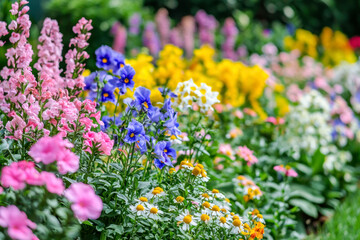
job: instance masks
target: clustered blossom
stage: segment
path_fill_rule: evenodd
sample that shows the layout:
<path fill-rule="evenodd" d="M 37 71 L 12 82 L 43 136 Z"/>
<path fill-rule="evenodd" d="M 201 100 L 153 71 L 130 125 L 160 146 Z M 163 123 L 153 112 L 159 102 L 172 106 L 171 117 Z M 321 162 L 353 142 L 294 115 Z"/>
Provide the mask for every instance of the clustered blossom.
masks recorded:
<path fill-rule="evenodd" d="M 214 32 L 217 26 L 217 22 L 213 15 L 208 15 L 204 10 L 200 10 L 196 13 L 195 17 L 196 21 L 197 21 L 199 33 L 199 37 L 201 44 L 208 44 L 212 46 L 214 46 L 215 42 L 214 43 L 215 37 Z"/>
<path fill-rule="evenodd" d="M 288 165 L 286 166 L 282 165 L 278 165 L 274 167 L 274 169 L 275 171 L 284 173 L 286 176 L 293 177 L 297 177 L 298 175 L 296 171 L 289 166 Z"/>
<path fill-rule="evenodd" d="M 259 187 L 251 180 L 247 178 L 244 176 L 238 176 L 237 178 L 233 179 L 234 182 L 236 187 L 235 191 L 240 193 L 243 194 L 244 201 L 247 202 L 254 199 L 260 199 L 260 198 L 263 194 Z"/>
<path fill-rule="evenodd" d="M 73 183 L 65 192 L 65 197 L 72 203 L 71 208 L 77 218 L 83 221 L 90 219 L 96 219 L 100 217 L 103 208 L 103 204 L 101 198 L 95 194 L 94 189 L 89 185 L 82 183 Z"/>
<path fill-rule="evenodd" d="M 231 18 L 227 18 L 222 29 L 222 32 L 225 36 L 225 40 L 223 44 L 222 45 L 222 49 L 224 57 L 233 60 L 237 60 L 238 57 L 237 54 L 234 49 L 235 48 L 236 38 L 239 31 L 238 30 L 236 26 L 235 21 Z"/>
<path fill-rule="evenodd" d="M 239 146 L 236 151 L 236 153 L 238 156 L 246 161 L 248 166 L 250 166 L 258 162 L 258 159 L 253 155 L 253 151 L 251 150 L 245 146 Z"/>
<path fill-rule="evenodd" d="M 185 111 L 189 108 L 193 107 L 193 103 L 199 106 L 201 112 L 205 113 L 210 110 L 214 110 L 212 106 L 216 103 L 220 102 L 217 97 L 219 93 L 212 91 L 210 87 L 204 83 L 201 83 L 200 87 L 194 83 L 192 79 L 183 82 L 178 83 L 176 90 L 174 92 L 178 97 L 174 103 L 174 106 L 178 107 L 181 111 Z"/>
<path fill-rule="evenodd" d="M 38 238 L 33 234 L 32 229 L 36 229 L 37 225 L 29 219 L 27 217 L 26 213 L 25 213 L 21 211 L 14 205 L 10 205 L 6 207 L 0 207 L 0 226 L 4 228 L 7 228 L 7 232 L 9 236 L 13 239 L 22 240 L 38 240 Z"/>
<path fill-rule="evenodd" d="M 96 132 L 91 131 L 84 133 L 84 139 L 85 151 L 87 151 L 91 154 L 93 149 L 97 149 L 100 153 L 106 155 L 110 155 L 114 144 L 114 140 L 111 140 L 109 136 L 106 133 L 102 132 Z"/>
<path fill-rule="evenodd" d="M 73 144 L 67 140 L 62 138 L 61 135 L 58 135 L 53 137 L 44 137 L 42 138 L 30 148 L 29 154 L 37 163 L 41 162 L 46 165 L 56 161 L 58 169 L 61 174 L 72 173 L 76 172 L 79 167 L 79 159 L 69 148 L 73 148 Z"/>
<path fill-rule="evenodd" d="M 10 165 L 3 168 L 1 174 L 1 182 L 2 186 L 6 187 L 10 187 L 16 190 L 21 190 L 25 188 L 26 184 L 36 186 L 41 186 L 45 185 L 48 191 L 55 194 L 62 195 L 65 188 L 62 180 L 56 177 L 54 173 L 44 171 L 40 173 L 36 170 L 33 162 L 21 161 L 19 162 L 14 162 Z"/>

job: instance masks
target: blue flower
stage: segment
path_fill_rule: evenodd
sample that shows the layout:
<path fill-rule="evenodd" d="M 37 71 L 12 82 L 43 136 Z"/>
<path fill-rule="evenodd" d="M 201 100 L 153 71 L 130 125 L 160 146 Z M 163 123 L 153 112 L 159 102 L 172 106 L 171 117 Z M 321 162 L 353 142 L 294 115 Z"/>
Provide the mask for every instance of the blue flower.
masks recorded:
<path fill-rule="evenodd" d="M 105 117 L 102 117 L 102 122 L 103 120 L 104 125 L 101 126 L 101 131 L 104 131 L 105 132 L 108 127 L 110 127 L 113 122 L 114 124 L 114 117 L 107 116 L 103 116 Z M 120 126 L 123 122 L 121 119 L 121 116 L 119 116 L 115 118 L 115 124 L 116 126 Z"/>
<path fill-rule="evenodd" d="M 130 143 L 139 142 L 137 141 L 144 140 L 141 138 L 145 136 L 145 131 L 143 125 L 137 121 L 133 119 L 132 120 L 129 124 L 127 129 L 127 133 L 124 139 L 125 142 Z"/>
<path fill-rule="evenodd" d="M 158 89 L 165 98 L 168 94 L 171 98 L 175 98 L 178 96 L 170 90 L 171 89 L 159 87 Z"/>
<path fill-rule="evenodd" d="M 146 153 L 147 149 L 147 145 L 145 144 L 149 141 L 149 137 L 145 135 L 141 135 L 139 136 L 140 140 L 138 142 L 137 140 L 136 147 L 140 150 L 141 154 L 142 154 Z"/>
<path fill-rule="evenodd" d="M 172 148 L 171 147 L 171 142 L 161 141 L 155 145 L 155 150 L 154 152 L 158 160 L 158 161 L 155 160 L 156 163 L 154 164 L 158 167 L 161 168 L 164 166 L 160 167 L 158 166 L 161 166 L 163 164 L 167 165 L 168 166 L 173 166 L 171 161 L 170 157 L 175 158 L 176 158 L 176 151 Z"/>
<path fill-rule="evenodd" d="M 114 93 L 114 89 L 112 85 L 108 84 L 104 84 L 106 85 L 102 88 L 100 97 L 99 101 L 102 102 L 106 102 L 110 101 L 110 102 L 114 103 L 116 102 L 116 98 Z"/>
<path fill-rule="evenodd" d="M 96 57 L 96 65 L 98 68 L 102 68 L 106 70 L 110 70 L 112 67 L 113 61 L 113 57 L 114 51 L 108 46 L 101 46 L 95 51 Z"/>
<path fill-rule="evenodd" d="M 150 99 L 150 95 L 151 93 L 149 89 L 142 87 L 138 87 L 135 91 L 134 95 L 135 97 L 135 105 L 138 110 L 144 109 L 147 110 L 152 108 L 152 105 Z"/>
<path fill-rule="evenodd" d="M 157 107 L 151 107 L 153 108 L 149 109 L 148 114 L 147 114 L 149 118 L 152 122 L 158 123 L 160 120 L 162 116 L 162 113 L 161 113 L 159 108 Z"/>
<path fill-rule="evenodd" d="M 133 78 L 135 74 L 135 72 L 134 68 L 129 65 L 126 65 L 126 66 L 120 69 L 118 75 L 116 72 L 115 74 L 120 76 L 120 79 L 116 77 L 110 80 L 110 83 L 114 86 L 118 88 L 122 94 L 125 94 L 127 88 L 130 88 L 128 89 L 133 90 L 134 84 Z"/>
<path fill-rule="evenodd" d="M 167 129 L 169 132 L 171 136 L 177 136 L 181 134 L 181 131 L 177 128 L 179 127 L 179 123 L 177 121 L 177 116 L 176 112 L 173 116 L 172 114 L 169 119 L 165 122 L 164 126 L 168 128 Z"/>
<path fill-rule="evenodd" d="M 118 70 L 121 69 L 125 64 L 125 57 L 120 53 L 113 51 L 113 68 L 114 72 L 120 71 Z"/>
<path fill-rule="evenodd" d="M 104 82 L 104 80 L 108 81 L 113 77 L 110 75 L 106 73 L 108 72 L 102 71 L 98 71 L 91 73 L 89 76 L 85 77 L 85 85 L 84 90 L 98 91 L 97 90 L 97 82 L 95 82 L 95 78 L 97 77 L 99 82 Z"/>

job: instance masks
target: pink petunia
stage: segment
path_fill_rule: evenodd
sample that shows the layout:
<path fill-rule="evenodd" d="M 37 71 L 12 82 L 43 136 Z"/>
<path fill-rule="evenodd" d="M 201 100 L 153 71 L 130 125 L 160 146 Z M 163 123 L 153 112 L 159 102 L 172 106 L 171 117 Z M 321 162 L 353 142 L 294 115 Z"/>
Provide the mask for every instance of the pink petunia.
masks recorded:
<path fill-rule="evenodd" d="M 1 184 L 5 187 L 11 187 L 15 190 L 19 190 L 24 189 L 26 185 L 25 180 L 26 180 L 26 176 L 25 172 L 18 168 L 18 164 L 17 162 L 13 162 L 10 166 L 7 166 L 2 169 L 1 176 L 0 181 L 1 179 Z"/>
<path fill-rule="evenodd" d="M 0 207 L 0 226 L 7 228 L 8 235 L 13 239 L 22 240 L 31 240 L 36 239 L 36 237 L 33 233 L 31 229 L 35 229 L 36 228 L 36 224 L 28 219 L 25 213 L 19 210 L 16 206 L 12 205 L 11 205 L 7 207 Z"/>
<path fill-rule="evenodd" d="M 94 189 L 89 185 L 82 183 L 73 183 L 65 192 L 65 197 L 72 203 L 71 208 L 77 218 L 83 221 L 89 219 L 96 219 L 100 217 L 103 206 L 102 201 L 100 197 L 96 195 Z"/>
<path fill-rule="evenodd" d="M 40 173 L 42 174 L 41 175 L 48 191 L 55 194 L 62 195 L 65 189 L 62 179 L 55 177 L 57 176 L 53 173 L 44 171 Z"/>

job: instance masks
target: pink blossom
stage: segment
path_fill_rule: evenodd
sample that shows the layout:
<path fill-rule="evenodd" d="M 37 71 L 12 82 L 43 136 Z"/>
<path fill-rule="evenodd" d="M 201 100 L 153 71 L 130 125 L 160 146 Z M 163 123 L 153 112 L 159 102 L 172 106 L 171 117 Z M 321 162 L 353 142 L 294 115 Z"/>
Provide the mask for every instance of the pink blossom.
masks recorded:
<path fill-rule="evenodd" d="M 235 159 L 234 154 L 234 152 L 230 144 L 226 144 L 222 143 L 221 145 L 220 143 L 219 149 L 219 153 L 229 156 L 230 158 L 234 160 Z"/>
<path fill-rule="evenodd" d="M 71 208 L 77 218 L 84 221 L 88 219 L 96 219 L 100 217 L 103 206 L 102 201 L 100 197 L 96 195 L 94 189 L 89 185 L 82 183 L 73 183 L 65 192 L 65 197 L 72 203 Z"/>
<path fill-rule="evenodd" d="M 278 172 L 282 172 L 283 173 L 287 176 L 292 177 L 296 177 L 298 176 L 297 172 L 290 167 L 291 166 L 285 166 L 284 168 L 284 165 L 276 165 L 278 166 L 274 166 L 274 170 Z"/>
<path fill-rule="evenodd" d="M 36 228 L 36 224 L 27 218 L 26 214 L 18 209 L 15 205 L 11 205 L 7 207 L 0 207 L 0 226 L 7 228 L 8 235 L 13 239 L 22 240 L 33 240 L 35 236 L 32 231 L 31 229 L 35 229 Z"/>
<path fill-rule="evenodd" d="M 238 110 L 237 109 L 234 113 L 234 117 L 235 116 L 240 119 L 242 119 L 244 116 L 242 111 Z"/>
<path fill-rule="evenodd" d="M 114 141 L 110 139 L 108 135 L 106 133 L 102 132 L 97 133 L 92 131 L 91 131 L 84 133 L 84 145 L 87 146 L 85 150 L 91 153 L 91 149 L 90 148 L 94 147 L 98 148 L 98 149 L 102 154 L 109 155 L 111 154 L 111 151 L 113 147 Z"/>
<path fill-rule="evenodd" d="M 258 159 L 253 155 L 253 151 L 248 148 L 245 146 L 239 146 L 236 151 L 236 154 L 240 157 L 244 159 L 247 163 L 248 167 L 249 166 L 258 162 Z"/>
<path fill-rule="evenodd" d="M 57 163 L 58 169 L 58 170 L 61 174 L 72 173 L 76 172 L 78 170 L 79 166 L 79 157 L 74 154 L 74 153 L 67 149 L 67 150 L 62 151 L 61 155 L 60 155 Z"/>
<path fill-rule="evenodd" d="M 65 189 L 62 179 L 56 177 L 54 173 L 43 171 L 41 174 L 42 178 L 45 183 L 47 190 L 51 193 L 62 195 Z"/>
<path fill-rule="evenodd" d="M 1 179 L 1 184 L 5 187 L 11 187 L 15 190 L 20 190 L 25 188 L 26 184 L 25 185 L 26 176 L 25 172 L 20 169 L 19 170 L 18 162 L 14 162 L 9 166 L 7 166 L 2 169 L 1 176 L 0 181 Z"/>
<path fill-rule="evenodd" d="M 245 114 L 250 115 L 248 116 L 256 117 L 257 115 L 255 111 L 249 108 L 244 108 L 243 111 Z"/>
<path fill-rule="evenodd" d="M 53 137 L 44 137 L 42 138 L 30 148 L 30 150 L 28 154 L 37 162 L 42 162 L 45 164 L 49 164 L 57 160 L 60 153 L 62 152 L 63 148 L 61 144 L 58 143 L 62 140 L 60 136 L 57 136 Z"/>

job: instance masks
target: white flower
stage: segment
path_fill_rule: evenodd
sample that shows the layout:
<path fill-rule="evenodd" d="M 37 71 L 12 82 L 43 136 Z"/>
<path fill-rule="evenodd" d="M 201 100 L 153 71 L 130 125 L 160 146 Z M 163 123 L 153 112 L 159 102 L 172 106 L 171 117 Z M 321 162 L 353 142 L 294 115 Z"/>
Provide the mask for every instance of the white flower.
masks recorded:
<path fill-rule="evenodd" d="M 199 213 L 196 213 L 195 216 L 196 220 L 198 221 L 205 222 L 203 223 L 208 224 L 211 220 L 211 218 L 208 211 L 207 210 L 203 210 Z"/>
<path fill-rule="evenodd" d="M 230 228 L 230 224 L 231 218 L 230 220 L 229 216 L 222 216 L 218 218 L 217 218 L 216 222 L 220 227 L 225 228 Z"/>
<path fill-rule="evenodd" d="M 145 204 L 140 204 L 140 203 L 130 207 L 130 210 L 138 216 L 142 216 L 146 217 L 147 215 L 147 208 Z"/>
<path fill-rule="evenodd" d="M 163 211 L 159 210 L 159 208 L 157 206 L 153 205 L 149 205 L 148 210 L 148 214 L 149 218 L 156 220 L 159 220 L 160 218 L 159 214 L 160 215 L 163 214 Z"/>
<path fill-rule="evenodd" d="M 153 189 L 147 194 L 146 193 L 146 197 L 152 199 L 150 198 L 156 197 L 160 197 L 166 195 L 162 188 L 158 187 L 157 187 Z"/>
<path fill-rule="evenodd" d="M 179 225 L 181 225 L 181 229 L 184 231 L 188 231 L 190 228 L 190 226 L 195 226 L 198 224 L 195 221 L 197 220 L 191 215 L 190 214 L 188 210 L 185 211 L 179 215 L 176 219 L 177 220 Z"/>

